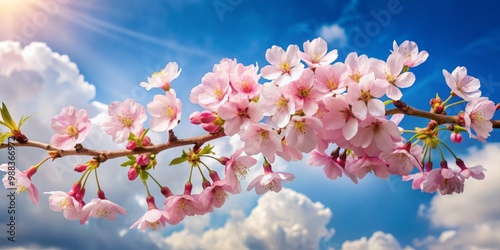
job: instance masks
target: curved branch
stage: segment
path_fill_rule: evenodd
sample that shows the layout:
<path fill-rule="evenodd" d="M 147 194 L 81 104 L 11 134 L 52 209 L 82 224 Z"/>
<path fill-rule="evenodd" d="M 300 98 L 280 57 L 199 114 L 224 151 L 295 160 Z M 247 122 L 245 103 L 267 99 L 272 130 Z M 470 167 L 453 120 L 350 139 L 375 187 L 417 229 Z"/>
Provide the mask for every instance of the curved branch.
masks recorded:
<path fill-rule="evenodd" d="M 72 155 L 80 155 L 93 156 L 100 162 L 104 162 L 106 160 L 135 154 L 148 153 L 152 153 L 157 154 L 162 151 L 172 148 L 188 145 L 194 145 L 198 147 L 207 142 L 225 136 L 224 132 L 217 132 L 219 133 L 210 134 L 182 139 L 169 140 L 168 142 L 152 146 L 143 147 L 132 150 L 118 150 L 114 151 L 100 150 L 95 150 L 84 148 L 80 148 L 68 150 L 64 150 L 45 143 L 29 140 L 25 143 L 14 142 L 10 144 L 10 146 L 21 147 L 31 147 L 43 149 L 47 151 L 56 158 Z M 4 143 L 0 145 L 0 149 L 8 147 L 9 146 Z"/>

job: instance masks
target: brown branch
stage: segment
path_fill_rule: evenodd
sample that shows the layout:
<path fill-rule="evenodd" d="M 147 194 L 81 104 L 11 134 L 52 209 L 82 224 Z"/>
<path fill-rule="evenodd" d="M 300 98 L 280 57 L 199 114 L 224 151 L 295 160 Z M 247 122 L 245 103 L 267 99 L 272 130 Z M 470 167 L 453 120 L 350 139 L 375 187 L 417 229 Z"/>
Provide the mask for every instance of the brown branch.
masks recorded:
<path fill-rule="evenodd" d="M 414 108 L 410 106 L 403 102 L 397 101 L 393 104 L 397 107 L 393 109 L 386 110 L 386 115 L 401 114 L 431 119 L 431 120 L 435 120 L 438 124 L 449 123 L 456 123 L 458 116 L 451 116 L 440 114 L 433 113 Z M 491 120 L 492 124 L 493 124 L 493 128 L 500 128 L 500 120 Z"/>
<path fill-rule="evenodd" d="M 150 153 L 158 154 L 162 151 L 172 148 L 188 145 L 202 145 L 207 142 L 225 136 L 224 132 L 218 132 L 218 133 L 182 139 L 178 139 L 152 146 L 143 147 L 132 150 L 118 150 L 114 151 L 100 150 L 94 150 L 85 148 L 81 148 L 69 150 L 63 150 L 45 143 L 29 140 L 25 143 L 14 142 L 9 145 L 4 143 L 0 145 L 0 149 L 10 146 L 19 147 L 31 147 L 43 149 L 47 151 L 52 155 L 57 155 L 57 157 L 62 157 L 71 155 L 92 156 L 101 162 L 111 159 L 135 154 Z"/>

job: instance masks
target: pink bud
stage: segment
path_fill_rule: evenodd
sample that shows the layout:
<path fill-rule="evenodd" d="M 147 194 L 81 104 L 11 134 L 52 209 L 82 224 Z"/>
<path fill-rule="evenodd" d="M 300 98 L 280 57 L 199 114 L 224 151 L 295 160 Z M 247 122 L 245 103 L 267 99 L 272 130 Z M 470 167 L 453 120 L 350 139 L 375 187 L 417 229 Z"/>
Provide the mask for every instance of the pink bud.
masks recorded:
<path fill-rule="evenodd" d="M 154 197 L 149 195 L 150 196 L 146 197 L 146 201 L 148 206 L 148 210 L 154 209 L 158 209 L 157 208 L 155 204 L 155 200 Z"/>
<path fill-rule="evenodd" d="M 205 110 L 200 113 L 199 118 L 202 123 L 210 123 L 214 122 L 217 118 L 217 114 L 216 116 L 213 112 Z"/>
<path fill-rule="evenodd" d="M 87 165 L 85 164 L 80 164 L 76 166 L 74 170 L 75 171 L 80 173 L 85 171 L 87 169 Z"/>
<path fill-rule="evenodd" d="M 138 176 L 138 173 L 136 168 L 132 167 L 131 167 L 128 172 L 128 179 L 131 181 L 135 180 Z"/>
<path fill-rule="evenodd" d="M 134 150 L 136 148 L 137 144 L 135 141 L 129 141 L 126 145 L 126 149 L 129 150 Z"/>
<path fill-rule="evenodd" d="M 149 164 L 150 162 L 149 155 L 145 154 L 142 154 L 136 159 L 136 163 L 141 166 L 145 166 Z"/>
<path fill-rule="evenodd" d="M 220 125 L 216 125 L 212 123 L 203 123 L 202 126 L 203 129 L 210 133 L 214 133 L 218 132 L 221 128 L 221 126 Z"/>
<path fill-rule="evenodd" d="M 81 190 L 74 196 L 77 201 L 83 201 L 84 196 L 85 194 L 85 190 L 86 192 L 85 188 L 81 188 L 83 189 L 79 189 Z"/>
<path fill-rule="evenodd" d="M 450 135 L 450 138 L 452 142 L 457 143 L 461 143 L 463 140 L 463 138 L 461 134 L 460 133 L 456 133 L 452 132 Z"/>
<path fill-rule="evenodd" d="M 143 139 L 142 144 L 142 146 L 147 146 L 151 145 L 151 140 L 149 136 L 145 136 Z"/>
<path fill-rule="evenodd" d="M 201 124 L 200 118 L 199 115 L 200 117 L 200 112 L 198 111 L 196 111 L 192 113 L 189 118 L 191 123 L 197 125 Z"/>

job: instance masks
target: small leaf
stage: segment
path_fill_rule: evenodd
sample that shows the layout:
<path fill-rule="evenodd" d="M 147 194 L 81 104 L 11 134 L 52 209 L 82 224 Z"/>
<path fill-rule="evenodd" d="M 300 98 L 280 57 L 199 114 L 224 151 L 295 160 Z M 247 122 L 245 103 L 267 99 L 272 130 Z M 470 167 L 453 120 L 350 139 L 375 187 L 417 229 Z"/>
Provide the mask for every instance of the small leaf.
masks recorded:
<path fill-rule="evenodd" d="M 187 161 L 187 157 L 182 156 L 180 157 L 174 158 L 170 163 L 169 165 L 171 166 L 173 165 L 177 165 L 183 162 Z"/>
<path fill-rule="evenodd" d="M 203 148 L 199 154 L 199 155 L 212 154 L 216 154 L 211 150 L 215 147 L 214 146 L 210 146 L 210 144 L 209 144 Z"/>
<path fill-rule="evenodd" d="M 26 117 L 22 116 L 19 123 L 18 128 L 20 128 L 24 122 L 30 118 L 31 116 Z"/>
<path fill-rule="evenodd" d="M 12 136 L 12 133 L 8 132 L 4 134 L 3 135 L 0 131 L 0 144 L 4 142 L 5 140 L 11 136 Z"/>
<path fill-rule="evenodd" d="M 131 131 L 129 134 L 128 140 L 131 141 L 136 141 L 136 137 Z"/>
<path fill-rule="evenodd" d="M 136 161 L 136 157 L 133 155 L 127 155 L 127 157 L 128 159 Z"/>
<path fill-rule="evenodd" d="M 129 166 L 134 165 L 136 161 L 134 160 L 130 160 L 128 161 L 127 161 L 121 164 L 120 166 L 125 167 Z"/>
<path fill-rule="evenodd" d="M 4 124 L 2 124 L 6 126 L 10 129 L 13 130 L 17 128 L 15 123 L 10 114 L 5 104 L 2 101 L 2 107 L 0 111 L 3 121 Z"/>
<path fill-rule="evenodd" d="M 149 131 L 150 129 L 149 128 L 147 129 L 142 133 L 140 137 L 141 141 L 144 140 L 144 139 L 146 135 Z"/>
<path fill-rule="evenodd" d="M 145 181 L 147 180 L 149 176 L 148 172 L 143 170 L 143 171 L 140 172 L 140 176 L 141 180 Z"/>

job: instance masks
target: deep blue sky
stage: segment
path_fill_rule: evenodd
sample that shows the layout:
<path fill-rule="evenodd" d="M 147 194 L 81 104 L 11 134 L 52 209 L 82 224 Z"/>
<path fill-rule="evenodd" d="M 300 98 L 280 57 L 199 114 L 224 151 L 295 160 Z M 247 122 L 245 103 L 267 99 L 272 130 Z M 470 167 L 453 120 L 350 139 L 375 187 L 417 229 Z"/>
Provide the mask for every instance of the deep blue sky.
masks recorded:
<path fill-rule="evenodd" d="M 347 53 L 354 51 L 385 60 L 392 48 L 392 41 L 412 40 L 431 55 L 426 62 L 413 70 L 417 78 L 415 85 L 403 92 L 405 102 L 428 110 L 428 100 L 438 92 L 445 99 L 449 92 L 441 72 L 443 68 L 451 72 L 457 66 L 466 66 L 469 74 L 481 79 L 483 95 L 500 103 L 500 18 L 498 1 L 413 1 L 409 0 L 369 1 L 257 1 L 241 0 L 222 13 L 218 13 L 212 1 L 189 0 L 159 1 L 110 1 L 91 0 L 82 2 L 71 1 L 60 6 L 60 11 L 50 19 L 48 24 L 37 31 L 33 37 L 24 37 L 23 46 L 32 41 L 45 42 L 55 52 L 68 55 L 88 82 L 96 86 L 96 100 L 104 103 L 133 97 L 145 104 L 152 98 L 138 85 L 152 73 L 164 67 L 167 62 L 176 61 L 182 69 L 181 76 L 172 83 L 185 106 L 184 120 L 196 107 L 188 102 L 190 89 L 200 83 L 201 77 L 223 58 L 235 58 L 244 64 L 258 63 L 260 67 L 266 66 L 265 51 L 273 45 L 286 46 L 297 43 L 302 50 L 302 42 L 319 37 L 321 27 L 336 24 L 345 31 L 345 41 L 336 40 L 329 44 L 330 49 L 339 49 L 339 61 L 343 61 Z M 428 204 L 432 196 L 411 190 L 411 185 L 392 177 L 388 180 L 369 178 L 356 185 L 345 180 L 316 182 L 306 176 L 295 181 L 288 186 L 331 208 L 334 215 L 329 225 L 337 230 L 331 241 L 337 244 L 369 235 L 378 230 L 394 234 L 403 246 L 412 244 L 412 240 L 430 235 L 438 236 L 442 230 L 432 228 L 427 220 L 416 216 L 420 204 Z M 481 145 L 466 138 L 465 143 L 453 147 L 461 154 L 470 145 Z M 424 120 L 409 126 L 426 126 Z M 493 136 L 487 141 L 498 142 L 499 136 Z M 12 38 L 0 32 L 0 40 Z M 379 20 L 380 13 L 390 13 Z"/>

